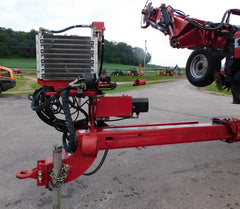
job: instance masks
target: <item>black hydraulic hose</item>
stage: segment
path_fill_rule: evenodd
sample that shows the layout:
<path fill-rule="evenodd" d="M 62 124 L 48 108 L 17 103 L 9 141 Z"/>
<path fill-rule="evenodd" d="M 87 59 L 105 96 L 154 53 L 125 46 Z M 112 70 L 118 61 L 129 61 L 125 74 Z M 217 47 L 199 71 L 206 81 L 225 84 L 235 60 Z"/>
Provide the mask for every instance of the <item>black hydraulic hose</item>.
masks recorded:
<path fill-rule="evenodd" d="M 58 100 L 60 92 L 64 91 L 61 89 L 54 95 L 46 99 L 47 97 L 45 93 L 44 87 L 42 86 L 33 93 L 33 95 L 29 95 L 29 99 L 33 102 L 31 102 L 31 106 L 32 110 L 34 110 L 40 119 L 47 124 L 54 127 L 55 128 L 59 131 L 63 133 L 66 129 L 65 121 L 61 119 L 56 118 L 50 106 L 55 99 Z"/>
<path fill-rule="evenodd" d="M 85 127 L 83 128 L 88 129 L 88 116 L 87 112 L 80 107 L 78 106 L 74 106 L 70 100 L 69 99 L 69 104 L 75 109 L 81 112 L 85 117 L 84 121 L 85 119 Z M 75 122 L 78 123 L 78 122 L 79 121 Z"/>
<path fill-rule="evenodd" d="M 65 151 L 71 153 L 69 152 L 74 152 L 76 149 L 75 135 L 74 130 L 74 123 L 72 119 L 69 107 L 69 97 L 70 89 L 71 87 L 69 85 L 69 88 L 67 88 L 63 91 L 62 96 L 62 107 L 65 115 L 66 125 L 67 128 L 63 135 L 63 144 Z M 66 138 L 69 141 L 67 146 Z"/>
<path fill-rule="evenodd" d="M 101 61 L 100 65 L 99 76 L 100 76 L 102 72 L 103 63 L 104 59 L 104 45 L 105 47 L 104 39 L 104 35 L 102 35 L 102 42 L 101 46 L 102 44 L 101 49 L 102 50 Z"/>
<path fill-rule="evenodd" d="M 215 31 L 219 29 L 223 28 L 224 22 L 227 16 L 229 16 L 232 11 L 233 10 L 227 10 L 224 14 L 222 18 L 222 20 L 219 24 L 218 26 L 212 28 L 204 26 L 199 23 L 193 19 L 189 18 L 186 18 L 191 24 L 200 29 L 208 31 Z"/>
<path fill-rule="evenodd" d="M 74 26 L 70 26 L 61 30 L 50 30 L 51 33 L 61 33 L 74 28 L 85 27 L 91 27 L 87 25 L 72 25 Z"/>
<path fill-rule="evenodd" d="M 58 97 L 59 97 L 60 93 L 62 93 L 65 89 L 69 88 L 69 86 L 65 86 L 67 87 L 61 88 L 54 94 L 55 95 L 49 97 L 45 102 L 40 104 L 40 105 L 36 102 L 39 101 L 39 96 L 40 98 L 41 94 L 45 93 L 44 88 L 45 87 L 41 87 L 34 92 L 32 96 L 32 102 L 31 106 L 32 110 L 37 111 L 38 111 L 46 107 L 53 101 Z"/>
<path fill-rule="evenodd" d="M 102 158 L 100 162 L 97 167 L 93 170 L 92 171 L 83 173 L 83 175 L 88 176 L 95 174 L 102 166 L 105 161 L 109 150 L 105 150 Z M 107 126 L 107 124 L 101 121 L 100 123 L 100 120 L 97 124 L 98 127 L 102 127 Z"/>
<path fill-rule="evenodd" d="M 105 150 L 105 151 L 101 160 L 98 166 L 92 171 L 87 173 L 83 173 L 83 175 L 88 176 L 95 174 L 102 166 L 107 156 L 108 152 L 108 150 Z"/>
<path fill-rule="evenodd" d="M 215 31 L 222 28 L 223 27 L 223 23 L 219 23 L 219 25 L 218 26 L 213 28 L 207 27 L 202 25 L 196 21 L 190 18 L 187 18 L 188 21 L 194 26 L 202 30 L 211 31 Z"/>
<path fill-rule="evenodd" d="M 164 19 L 164 24 L 167 26 L 172 25 L 172 23 L 173 23 L 169 14 L 168 9 L 165 5 L 165 4 L 159 8 L 161 8 L 162 15 Z"/>

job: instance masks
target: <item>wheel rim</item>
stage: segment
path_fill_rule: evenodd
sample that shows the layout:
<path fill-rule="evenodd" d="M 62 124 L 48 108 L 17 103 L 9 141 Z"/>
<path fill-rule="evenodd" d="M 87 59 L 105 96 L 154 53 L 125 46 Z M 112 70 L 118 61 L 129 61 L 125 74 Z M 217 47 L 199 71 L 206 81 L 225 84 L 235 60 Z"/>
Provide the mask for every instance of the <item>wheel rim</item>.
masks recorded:
<path fill-rule="evenodd" d="M 192 61 L 190 67 L 190 72 L 193 77 L 197 79 L 204 77 L 207 71 L 208 67 L 208 61 L 206 56 L 202 54 L 198 54 L 200 55 L 195 56 Z"/>

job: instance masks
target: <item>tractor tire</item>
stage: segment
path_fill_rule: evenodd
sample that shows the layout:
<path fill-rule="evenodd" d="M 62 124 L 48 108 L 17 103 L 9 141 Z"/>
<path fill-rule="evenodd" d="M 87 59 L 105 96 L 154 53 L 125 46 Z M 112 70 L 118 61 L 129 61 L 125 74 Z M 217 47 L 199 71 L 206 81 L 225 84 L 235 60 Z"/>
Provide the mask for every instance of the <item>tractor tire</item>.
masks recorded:
<path fill-rule="evenodd" d="M 233 96 L 233 104 L 240 104 L 240 71 L 239 71 L 235 73 L 233 77 L 231 85 L 231 89 Z"/>
<path fill-rule="evenodd" d="M 0 95 L 2 92 L 2 86 L 0 84 Z"/>
<path fill-rule="evenodd" d="M 216 76 L 219 72 L 221 67 L 221 59 L 219 55 L 211 49 L 209 48 L 206 49 L 202 48 L 201 49 L 197 49 L 192 52 L 187 61 L 186 68 L 186 75 L 189 82 L 193 85 L 199 87 L 204 87 L 209 85 L 214 81 Z"/>

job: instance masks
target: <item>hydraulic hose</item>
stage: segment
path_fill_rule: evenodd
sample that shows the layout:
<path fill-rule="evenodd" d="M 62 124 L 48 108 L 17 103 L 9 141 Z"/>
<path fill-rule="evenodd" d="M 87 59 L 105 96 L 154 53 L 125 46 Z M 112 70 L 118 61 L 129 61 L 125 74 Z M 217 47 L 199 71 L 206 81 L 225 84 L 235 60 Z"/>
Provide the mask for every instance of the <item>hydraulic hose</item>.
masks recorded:
<path fill-rule="evenodd" d="M 71 88 L 69 85 L 69 88 L 67 88 L 63 91 L 62 96 L 62 107 L 64 112 L 66 123 L 66 130 L 63 134 L 62 140 L 63 138 L 63 144 L 65 151 L 71 153 L 69 152 L 74 152 L 76 149 L 76 144 L 74 130 L 74 123 L 72 119 L 69 107 L 69 96 L 70 88 Z M 68 144 L 67 142 L 68 139 Z"/>
<path fill-rule="evenodd" d="M 231 13 L 235 11 L 234 9 L 229 9 L 231 10 L 227 10 L 224 14 L 221 21 L 218 26 L 212 28 L 204 26 L 205 25 L 202 25 L 196 21 L 190 18 L 186 18 L 191 24 L 200 29 L 208 31 L 215 31 L 219 29 L 223 28 L 226 17 L 227 17 L 228 20 L 228 18 Z"/>
<path fill-rule="evenodd" d="M 50 97 L 47 97 L 45 91 L 44 87 L 41 87 L 34 92 L 31 99 L 30 97 L 28 98 L 32 100 L 31 106 L 32 110 L 36 111 L 39 118 L 47 124 L 57 129 L 59 131 L 64 133 L 62 138 L 63 144 L 65 150 L 70 153 L 75 151 L 77 146 L 75 139 L 74 127 L 80 125 L 85 129 L 89 128 L 88 127 L 88 115 L 81 107 L 77 105 L 69 99 L 69 93 L 72 86 L 69 85 L 63 88 L 62 88 L 54 95 Z M 71 114 L 70 108 L 72 108 L 79 112 L 80 112 L 84 115 L 84 119 L 78 120 L 73 120 Z M 55 114 L 60 113 L 62 109 L 65 116 L 65 120 L 56 117 Z M 62 93 L 62 105 L 59 101 L 60 93 Z M 52 108 L 55 107 L 55 109 Z"/>
<path fill-rule="evenodd" d="M 102 50 L 101 61 L 100 65 L 99 76 L 101 75 L 102 71 L 103 64 L 104 58 L 104 45 L 105 47 L 104 39 L 104 35 L 102 35 L 102 39 L 101 50 Z"/>
<path fill-rule="evenodd" d="M 91 25 L 72 25 L 74 26 L 70 26 L 61 30 L 51 30 L 43 28 L 40 28 L 40 31 L 46 31 L 52 33 L 61 33 L 74 28 L 85 27 L 91 27 Z"/>
<path fill-rule="evenodd" d="M 94 170 L 87 173 L 83 173 L 83 175 L 88 176 L 95 174 L 102 166 L 107 156 L 108 152 L 108 150 L 105 150 L 102 158 L 100 162 L 96 168 Z"/>

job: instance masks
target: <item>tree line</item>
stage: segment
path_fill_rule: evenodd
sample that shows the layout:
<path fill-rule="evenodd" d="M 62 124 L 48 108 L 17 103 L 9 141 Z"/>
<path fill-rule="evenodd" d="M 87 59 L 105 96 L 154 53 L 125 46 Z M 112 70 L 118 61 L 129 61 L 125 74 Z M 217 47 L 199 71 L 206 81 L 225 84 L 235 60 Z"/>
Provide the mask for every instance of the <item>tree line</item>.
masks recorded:
<path fill-rule="evenodd" d="M 117 42 L 110 42 L 106 40 L 105 39 L 105 44 L 104 61 L 108 63 L 113 63 L 129 65 L 135 65 L 144 64 L 144 60 L 145 52 L 142 48 L 137 47 L 133 47 L 123 42 L 115 43 Z M 147 51 L 146 56 L 146 64 L 150 62 L 151 58 L 151 56 Z"/>
<path fill-rule="evenodd" d="M 32 30 L 29 32 L 14 31 L 11 29 L 7 29 L 0 26 L 0 57 L 8 58 L 9 57 L 13 57 L 36 58 L 36 52 L 35 37 L 38 31 Z M 131 65 L 135 65 L 144 64 L 144 58 L 145 54 L 144 50 L 138 47 L 133 47 L 123 42 L 110 42 L 105 39 L 104 56 L 104 62 Z M 146 55 L 146 63 L 149 63 L 151 59 L 151 56 L 148 52 Z M 101 57 L 101 49 L 98 56 Z"/>
<path fill-rule="evenodd" d="M 35 43 L 35 35 L 38 33 L 34 30 L 29 31 L 31 32 L 18 32 L 14 31 L 11 29 L 7 29 L 0 27 L 0 56 L 8 58 L 9 57 L 16 56 L 28 58 L 31 57 L 35 57 L 36 50 Z"/>

